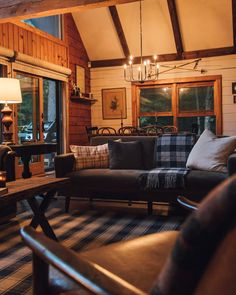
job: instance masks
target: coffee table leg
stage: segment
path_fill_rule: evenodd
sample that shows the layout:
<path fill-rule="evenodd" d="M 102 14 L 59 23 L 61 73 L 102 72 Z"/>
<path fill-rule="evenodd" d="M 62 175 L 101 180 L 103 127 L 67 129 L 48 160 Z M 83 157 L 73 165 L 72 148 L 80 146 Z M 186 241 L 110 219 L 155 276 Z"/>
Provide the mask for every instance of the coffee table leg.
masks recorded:
<path fill-rule="evenodd" d="M 39 206 L 39 210 L 44 213 L 45 213 L 45 212 L 49 206 L 51 202 L 51 201 L 54 196 L 56 192 L 57 191 L 53 190 L 48 192 L 43 196 L 43 199 Z M 34 216 L 31 221 L 30 224 L 33 228 L 36 228 L 38 225 L 39 224 L 35 216 Z M 38 200 L 37 203 L 38 204 L 39 204 Z"/>
<path fill-rule="evenodd" d="M 31 223 L 32 223 L 33 227 L 36 228 L 38 224 L 40 225 L 42 229 L 46 236 L 53 239 L 53 240 L 58 241 L 46 217 L 45 216 L 43 211 L 41 210 L 39 205 L 35 197 L 28 199 L 27 200 L 34 214 L 34 216 Z"/>

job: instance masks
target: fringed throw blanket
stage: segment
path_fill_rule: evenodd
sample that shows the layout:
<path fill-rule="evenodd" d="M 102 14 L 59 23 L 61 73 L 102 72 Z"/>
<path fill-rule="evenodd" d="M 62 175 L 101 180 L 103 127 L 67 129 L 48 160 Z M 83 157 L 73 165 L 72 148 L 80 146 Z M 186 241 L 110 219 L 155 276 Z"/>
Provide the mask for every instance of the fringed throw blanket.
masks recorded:
<path fill-rule="evenodd" d="M 158 189 L 162 188 L 169 189 L 180 188 L 184 188 L 185 186 L 185 177 L 189 170 L 190 169 L 184 168 L 156 168 L 152 170 L 147 174 L 146 184 L 146 188 L 147 190 L 154 189 Z"/>

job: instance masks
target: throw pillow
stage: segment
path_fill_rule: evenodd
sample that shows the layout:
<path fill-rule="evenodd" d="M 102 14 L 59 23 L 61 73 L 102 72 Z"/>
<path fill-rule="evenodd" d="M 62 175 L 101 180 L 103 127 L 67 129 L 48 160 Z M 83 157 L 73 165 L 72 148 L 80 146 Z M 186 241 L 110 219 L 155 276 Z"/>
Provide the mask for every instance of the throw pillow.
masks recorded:
<path fill-rule="evenodd" d="M 109 166 L 109 157 L 108 144 L 102 144 L 104 145 L 92 146 L 82 146 L 70 145 L 71 152 L 75 154 L 74 155 L 76 160 L 76 165 L 75 169 L 78 170 L 88 168 L 108 168 Z"/>
<path fill-rule="evenodd" d="M 143 165 L 142 152 L 142 146 L 140 142 L 139 141 L 125 142 L 120 142 L 108 141 L 109 153 L 109 168 L 112 169 L 144 169 Z"/>
<path fill-rule="evenodd" d="M 201 135 L 189 155 L 186 166 L 189 168 L 202 170 L 222 172 L 227 172 L 226 166 L 229 155 L 233 153 L 236 148 L 236 136 L 218 138 L 215 134 L 210 131 L 211 130 L 206 129 Z"/>
<path fill-rule="evenodd" d="M 186 167 L 186 163 L 190 152 L 196 140 L 194 134 L 166 134 L 159 136 L 156 140 L 156 148 L 155 163 L 155 167 L 159 167 L 166 168 L 170 167 L 173 168 L 181 168 Z"/>

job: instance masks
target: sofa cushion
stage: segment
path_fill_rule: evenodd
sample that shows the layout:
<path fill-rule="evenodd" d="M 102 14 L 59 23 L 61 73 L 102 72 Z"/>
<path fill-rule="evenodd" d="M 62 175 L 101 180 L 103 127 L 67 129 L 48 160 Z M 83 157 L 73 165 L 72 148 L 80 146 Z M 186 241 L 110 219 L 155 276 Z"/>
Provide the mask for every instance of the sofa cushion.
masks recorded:
<path fill-rule="evenodd" d="M 182 167 L 186 167 L 186 163 L 190 152 L 195 142 L 195 135 L 191 134 L 165 134 L 158 137 L 156 141 L 156 152 L 155 167 L 169 167 L 173 168 Z"/>
<path fill-rule="evenodd" d="M 122 142 L 108 141 L 109 155 L 109 168 L 112 169 L 144 169 L 142 151 L 142 146 L 140 142 L 138 141 L 126 142 Z"/>
<path fill-rule="evenodd" d="M 139 192 L 141 188 L 141 176 L 147 171 L 143 170 L 122 170 L 116 169 L 118 170 L 104 169 L 82 169 L 84 170 L 75 171 L 66 175 L 71 178 L 72 183 L 72 187 L 78 189 L 78 192 L 94 192 L 102 195 L 103 198 L 103 193 L 112 193 L 112 195 L 116 194 L 124 193 L 124 198 L 128 199 L 127 198 L 127 194 L 137 192 Z"/>
<path fill-rule="evenodd" d="M 206 129 L 201 135 L 189 155 L 186 166 L 192 169 L 197 169 L 209 171 L 227 172 L 226 166 L 229 155 L 233 153 L 236 148 L 236 136 L 218 138 L 215 134 L 213 134 L 210 130 Z"/>
<path fill-rule="evenodd" d="M 92 146 L 82 146 L 70 145 L 70 148 L 73 153 L 75 157 L 76 163 L 76 170 L 87 168 L 108 168 L 109 164 L 109 157 L 108 144 L 102 144 L 104 145 Z"/>
<path fill-rule="evenodd" d="M 191 190 L 196 192 L 197 195 L 198 190 L 209 191 L 223 181 L 228 177 L 228 174 L 226 173 L 214 172 L 198 170 L 192 170 L 187 174 L 185 184 L 186 182 L 186 188 L 191 188 Z"/>
<path fill-rule="evenodd" d="M 144 168 L 145 170 L 149 170 L 154 168 L 154 154 L 155 142 L 156 136 L 106 136 L 96 136 L 91 138 L 91 145 L 98 145 L 103 144 L 108 142 L 108 140 L 114 140 L 121 139 L 122 142 L 138 141 L 141 142 L 143 154 L 143 160 Z"/>

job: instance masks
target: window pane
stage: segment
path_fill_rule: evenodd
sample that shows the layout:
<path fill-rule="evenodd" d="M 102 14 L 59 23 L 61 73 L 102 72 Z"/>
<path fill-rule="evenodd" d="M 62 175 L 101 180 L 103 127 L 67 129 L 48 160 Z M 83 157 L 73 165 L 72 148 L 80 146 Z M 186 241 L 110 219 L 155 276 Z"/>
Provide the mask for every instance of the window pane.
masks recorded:
<path fill-rule="evenodd" d="M 24 22 L 31 26 L 39 29 L 60 39 L 62 39 L 61 32 L 61 19 L 59 15 L 54 15 L 56 16 L 51 16 L 38 18 L 32 19 L 23 20 L 23 22 Z"/>
<path fill-rule="evenodd" d="M 194 132 L 200 135 L 206 128 L 210 129 L 211 131 L 215 133 L 216 131 L 216 120 L 215 116 L 205 116 L 201 117 L 186 117 L 178 118 L 178 128 L 179 132 Z"/>
<path fill-rule="evenodd" d="M 179 89 L 179 111 L 209 111 L 214 110 L 214 91 L 213 86 L 203 86 L 199 87 L 183 87 Z"/>
<path fill-rule="evenodd" d="M 140 89 L 140 112 L 162 112 L 171 111 L 172 107 L 171 102 L 172 89 L 169 87 L 165 87 L 161 88 L 146 88 Z"/>
<path fill-rule="evenodd" d="M 56 143 L 57 141 L 56 119 L 56 81 L 44 78 L 43 81 L 43 87 L 44 103 L 43 110 L 44 118 L 43 116 L 44 126 L 44 130 L 43 134 L 44 138 L 44 141 L 50 143 Z M 44 161 L 45 171 L 49 170 L 54 169 L 54 158 L 56 154 L 57 153 L 52 153 L 44 155 Z"/>
<path fill-rule="evenodd" d="M 38 141 L 40 138 L 40 129 L 39 106 L 39 83 L 38 79 L 29 76 L 25 76 L 20 74 L 17 74 L 16 78 L 20 80 L 21 89 L 22 93 L 22 103 L 17 105 L 18 109 L 18 135 L 19 143 L 30 141 Z"/>
<path fill-rule="evenodd" d="M 144 127 L 150 125 L 157 125 L 162 126 L 173 125 L 173 117 L 171 116 L 165 116 L 157 117 L 151 116 L 147 116 L 145 117 L 140 117 L 140 127 Z"/>

